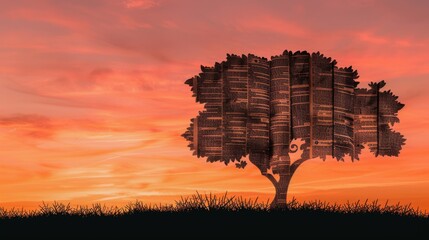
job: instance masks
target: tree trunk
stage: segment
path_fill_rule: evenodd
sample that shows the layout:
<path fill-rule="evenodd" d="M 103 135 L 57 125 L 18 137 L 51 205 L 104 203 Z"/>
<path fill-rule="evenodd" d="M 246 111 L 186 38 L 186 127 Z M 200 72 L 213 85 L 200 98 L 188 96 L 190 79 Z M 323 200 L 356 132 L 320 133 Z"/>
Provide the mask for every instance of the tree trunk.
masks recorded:
<path fill-rule="evenodd" d="M 287 193 L 289 185 L 291 179 L 291 175 L 287 174 L 288 175 L 282 174 L 281 173 L 279 180 L 276 184 L 273 183 L 275 187 L 276 192 L 275 197 L 272 202 L 271 204 L 271 208 L 284 208 L 286 207 L 287 197 Z"/>

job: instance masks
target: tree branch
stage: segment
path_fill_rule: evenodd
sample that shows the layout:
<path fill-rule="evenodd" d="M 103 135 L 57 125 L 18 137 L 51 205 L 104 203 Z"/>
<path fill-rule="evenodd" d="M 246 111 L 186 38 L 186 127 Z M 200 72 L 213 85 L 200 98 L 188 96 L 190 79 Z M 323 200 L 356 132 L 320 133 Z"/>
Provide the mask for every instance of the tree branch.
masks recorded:
<path fill-rule="evenodd" d="M 291 176 L 292 176 L 300 165 L 304 162 L 310 159 L 299 159 L 297 160 L 291 164 L 290 168 L 290 172 Z"/>
<path fill-rule="evenodd" d="M 269 179 L 276 188 L 277 188 L 278 181 L 277 183 L 277 181 L 272 174 L 268 173 L 261 172 L 261 174 Z"/>

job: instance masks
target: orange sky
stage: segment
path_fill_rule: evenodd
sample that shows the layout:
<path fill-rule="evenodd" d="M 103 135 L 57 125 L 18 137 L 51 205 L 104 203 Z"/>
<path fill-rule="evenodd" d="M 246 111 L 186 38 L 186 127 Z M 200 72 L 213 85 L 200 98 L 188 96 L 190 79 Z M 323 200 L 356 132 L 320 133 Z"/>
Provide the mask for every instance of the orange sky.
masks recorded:
<path fill-rule="evenodd" d="M 313 1 L 176 1 L 136 0 L 58 1 L 54 0 L 2 1 L 0 9 L 0 204 L 20 206 L 26 201 L 35 202 L 61 200 L 77 203 L 96 201 L 121 201 L 137 199 L 161 201 L 163 195 L 191 194 L 195 192 L 241 192 L 246 196 L 252 195 L 271 196 L 274 190 L 271 184 L 250 164 L 244 171 L 218 163 L 210 164 L 191 155 L 185 140 L 180 136 L 200 109 L 184 81 L 200 72 L 200 64 L 207 65 L 224 60 L 227 53 L 252 54 L 268 57 L 290 50 L 318 51 L 337 60 L 339 66 L 352 66 L 359 71 L 361 88 L 371 81 L 387 80 L 386 89 L 391 89 L 406 106 L 400 112 L 401 123 L 394 128 L 406 136 L 407 142 L 399 157 L 375 158 L 365 151 L 360 161 L 353 163 L 348 159 L 344 162 L 313 160 L 302 165 L 292 180 L 289 196 L 302 200 L 317 199 L 341 202 L 368 198 L 404 202 L 429 210 L 429 139 L 429 113 L 427 109 L 429 80 L 429 32 L 428 3 L 405 1 L 325 1 L 321 4 Z"/>

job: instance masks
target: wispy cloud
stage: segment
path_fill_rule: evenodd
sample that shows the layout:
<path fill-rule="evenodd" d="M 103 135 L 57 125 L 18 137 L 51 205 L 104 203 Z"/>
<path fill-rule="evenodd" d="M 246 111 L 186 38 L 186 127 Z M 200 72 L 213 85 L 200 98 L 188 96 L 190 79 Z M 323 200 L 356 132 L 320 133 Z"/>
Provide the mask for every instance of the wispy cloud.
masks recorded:
<path fill-rule="evenodd" d="M 49 118 L 43 116 L 37 115 L 27 115 L 20 114 L 12 116 L 4 117 L 0 117 L 0 127 L 2 128 L 7 127 L 8 130 L 8 134 L 18 134 L 22 136 L 25 136 L 38 139 L 43 139 L 52 137 L 53 133 L 52 131 L 53 127 L 51 123 Z"/>
<path fill-rule="evenodd" d="M 248 18 L 241 19 L 236 23 L 236 27 L 238 31 L 254 32 L 258 32 L 261 34 L 279 34 L 287 36 L 298 37 L 302 37 L 302 38 L 310 36 L 310 31 L 303 26 L 298 24 L 293 21 L 275 17 L 271 15 L 262 15 L 256 14 Z"/>
<path fill-rule="evenodd" d="M 124 0 L 123 2 L 125 6 L 125 7 L 129 8 L 133 8 L 146 9 L 152 8 L 158 5 L 159 3 L 154 0 Z"/>

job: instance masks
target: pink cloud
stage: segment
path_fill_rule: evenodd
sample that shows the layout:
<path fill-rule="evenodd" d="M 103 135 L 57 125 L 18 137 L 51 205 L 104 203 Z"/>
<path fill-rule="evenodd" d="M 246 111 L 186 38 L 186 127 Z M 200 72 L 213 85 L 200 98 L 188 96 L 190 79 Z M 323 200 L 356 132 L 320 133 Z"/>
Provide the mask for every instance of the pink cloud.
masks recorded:
<path fill-rule="evenodd" d="M 51 122 L 49 118 L 43 116 L 37 115 L 24 115 L 21 114 L 7 117 L 0 117 L 0 127 L 7 127 L 9 134 L 17 134 L 23 137 L 29 137 L 37 139 L 44 139 L 51 138 L 53 134 L 52 131 L 53 127 Z"/>
<path fill-rule="evenodd" d="M 368 32 L 361 32 L 356 34 L 359 40 L 362 41 L 367 42 L 371 44 L 385 44 L 389 42 L 390 41 L 386 38 L 380 37 Z"/>
<path fill-rule="evenodd" d="M 271 15 L 265 15 L 255 14 L 248 18 L 241 19 L 236 23 L 236 27 L 238 31 L 254 32 L 258 32 L 268 34 L 273 34 L 271 33 L 279 34 L 296 37 L 308 37 L 311 33 L 306 28 L 291 21 L 280 18 L 277 18 Z"/>
<path fill-rule="evenodd" d="M 130 8 L 134 8 L 147 9 L 152 8 L 158 5 L 159 3 L 153 0 L 125 0 L 124 3 L 125 7 Z"/>
<path fill-rule="evenodd" d="M 86 23 L 77 19 L 66 16 L 56 9 L 48 6 L 44 8 L 29 9 L 23 8 L 19 8 L 11 10 L 7 12 L 6 17 L 13 20 L 26 20 L 32 22 L 42 22 L 58 26 L 64 27 L 68 29 L 79 30 L 88 26 Z"/>

